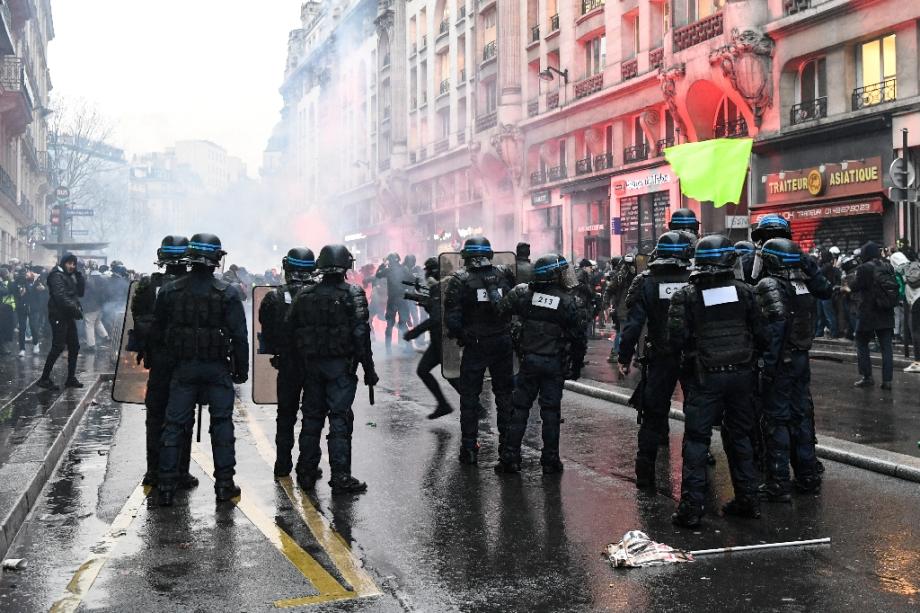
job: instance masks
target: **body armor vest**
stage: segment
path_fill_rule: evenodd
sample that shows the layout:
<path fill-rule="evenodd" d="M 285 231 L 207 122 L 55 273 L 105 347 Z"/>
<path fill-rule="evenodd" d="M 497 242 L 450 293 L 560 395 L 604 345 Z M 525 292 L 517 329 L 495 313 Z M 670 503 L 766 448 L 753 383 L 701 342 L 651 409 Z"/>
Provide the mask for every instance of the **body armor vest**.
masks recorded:
<path fill-rule="evenodd" d="M 745 366 L 752 363 L 754 354 L 754 343 L 752 334 L 747 322 L 749 304 L 742 292 L 749 291 L 746 285 L 739 281 L 730 281 L 713 287 L 695 286 L 693 307 L 696 324 L 695 337 L 698 361 L 704 369 L 716 369 L 729 366 Z"/>
<path fill-rule="evenodd" d="M 499 301 L 512 289 L 504 270 L 494 266 L 483 269 L 468 269 L 468 278 L 463 282 L 461 298 L 463 321 L 464 327 L 470 330 L 476 337 L 485 337 L 498 335 L 509 331 L 508 321 L 504 318 L 499 316 L 496 307 Z"/>
<path fill-rule="evenodd" d="M 270 327 L 269 336 L 272 345 L 271 350 L 277 354 L 285 353 L 292 345 L 291 340 L 288 336 L 286 326 L 286 319 L 291 307 L 294 298 L 304 285 L 285 284 L 272 291 L 273 297 L 270 313 L 270 320 L 265 326 Z"/>
<path fill-rule="evenodd" d="M 176 283 L 176 292 L 171 298 L 169 317 L 169 324 L 166 331 L 166 344 L 173 358 L 182 360 L 195 359 L 211 361 L 227 359 L 229 350 L 229 338 L 224 329 L 224 292 L 215 282 L 211 284 L 206 294 L 198 295 L 188 290 L 187 279 L 183 278 Z"/>
<path fill-rule="evenodd" d="M 789 349 L 808 352 L 812 347 L 816 323 L 816 301 L 813 295 L 808 290 L 804 280 L 794 279 L 790 281 L 784 280 L 784 284 L 789 298 L 788 307 L 791 316 L 787 321 L 787 330 L 786 334 Z"/>
<path fill-rule="evenodd" d="M 355 305 L 347 283 L 334 284 L 321 284 L 305 287 L 301 292 L 295 306 L 297 327 L 294 340 L 301 355 L 306 358 L 351 357 L 355 354 L 354 341 L 352 335 L 355 319 Z"/>
<path fill-rule="evenodd" d="M 647 332 L 646 341 L 649 347 L 649 358 L 669 351 L 668 344 L 668 313 L 673 295 L 688 283 L 689 271 L 675 268 L 653 268 L 645 278 L 643 290 L 646 301 L 647 319 Z"/>
<path fill-rule="evenodd" d="M 555 284 L 528 288 L 521 298 L 522 308 L 520 312 L 520 338 L 517 344 L 522 354 L 532 354 L 546 356 L 558 355 L 566 349 L 564 322 L 565 314 L 572 306 L 573 297 Z"/>

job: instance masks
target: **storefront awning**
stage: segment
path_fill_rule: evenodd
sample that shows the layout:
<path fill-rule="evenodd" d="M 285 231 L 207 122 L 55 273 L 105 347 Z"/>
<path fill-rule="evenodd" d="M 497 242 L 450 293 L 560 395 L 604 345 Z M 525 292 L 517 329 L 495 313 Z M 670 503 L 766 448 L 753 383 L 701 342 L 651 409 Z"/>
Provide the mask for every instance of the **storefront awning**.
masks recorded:
<path fill-rule="evenodd" d="M 611 182 L 610 177 L 605 177 L 592 180 L 588 180 L 564 186 L 560 188 L 560 194 L 565 195 L 579 192 L 588 191 L 601 188 L 609 188 Z"/>

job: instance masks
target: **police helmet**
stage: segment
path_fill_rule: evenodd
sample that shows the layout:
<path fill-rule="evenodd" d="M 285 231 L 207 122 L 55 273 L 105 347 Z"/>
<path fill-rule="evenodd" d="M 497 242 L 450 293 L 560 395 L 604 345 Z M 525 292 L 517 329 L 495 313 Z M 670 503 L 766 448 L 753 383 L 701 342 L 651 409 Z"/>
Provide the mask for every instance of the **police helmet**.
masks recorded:
<path fill-rule="evenodd" d="M 540 257 L 534 262 L 533 269 L 533 282 L 539 284 L 545 284 L 554 283 L 560 281 L 563 275 L 569 268 L 569 263 L 562 255 L 551 253 Z"/>
<path fill-rule="evenodd" d="M 755 245 L 749 241 L 739 241 L 734 244 L 735 252 L 740 256 L 748 254 L 754 254 L 756 250 Z"/>
<path fill-rule="evenodd" d="M 694 212 L 688 208 L 679 208 L 672 213 L 668 226 L 669 230 L 683 230 L 690 231 L 697 235 L 699 231 L 700 224 Z"/>
<path fill-rule="evenodd" d="M 653 254 L 654 262 L 660 264 L 671 263 L 675 263 L 687 265 L 693 256 L 693 246 L 686 233 L 675 231 L 669 231 L 664 233 L 659 237 Z"/>
<path fill-rule="evenodd" d="M 333 273 L 344 274 L 352 268 L 354 260 L 353 256 L 345 246 L 340 244 L 325 245 L 321 250 L 319 256 L 316 261 L 316 271 L 326 274 Z"/>
<path fill-rule="evenodd" d="M 466 240 L 461 251 L 461 256 L 465 261 L 468 266 L 471 265 L 478 267 L 490 265 L 490 261 L 494 254 L 490 241 L 486 238 L 482 236 L 473 236 Z"/>
<path fill-rule="evenodd" d="M 784 218 L 777 214 L 768 214 L 759 220 L 754 228 L 751 232 L 751 236 L 754 241 L 762 244 L 773 238 L 782 238 L 791 239 L 792 235 L 789 222 Z"/>
<path fill-rule="evenodd" d="M 767 241 L 761 248 L 761 257 L 768 272 L 777 272 L 801 267 L 802 252 L 798 244 L 789 239 L 783 238 L 774 238 Z"/>
<path fill-rule="evenodd" d="M 180 264 L 184 263 L 188 248 L 189 240 L 185 236 L 175 235 L 168 235 L 162 239 L 160 248 L 157 251 L 157 265 L 160 266 Z"/>
<path fill-rule="evenodd" d="M 391 263 L 398 263 L 401 259 L 398 253 L 394 252 L 392 252 L 386 256 L 386 260 Z"/>
<path fill-rule="evenodd" d="M 439 260 L 434 257 L 430 257 L 425 261 L 424 266 L 424 272 L 426 277 L 440 278 L 440 269 Z"/>
<path fill-rule="evenodd" d="M 313 251 L 307 248 L 298 248 L 296 247 L 289 250 L 287 254 L 282 260 L 282 267 L 285 272 L 285 277 L 288 282 L 295 281 L 304 282 L 308 280 L 316 268 L 316 264 Z"/>
<path fill-rule="evenodd" d="M 734 265 L 737 259 L 737 254 L 733 244 L 727 237 L 720 235 L 711 235 L 702 238 L 697 242 L 695 253 L 695 263 L 698 268 L 703 267 L 713 267 L 727 269 L 731 269 Z"/>
<path fill-rule="evenodd" d="M 416 266 L 417 260 L 415 255 L 410 254 L 406 255 L 403 261 L 404 266 L 411 271 Z"/>
<path fill-rule="evenodd" d="M 219 266 L 222 257 L 227 254 L 222 249 L 221 241 L 216 235 L 205 233 L 199 233 L 192 236 L 189 242 L 187 253 L 189 262 L 195 264 L 203 264 L 209 266 Z"/>

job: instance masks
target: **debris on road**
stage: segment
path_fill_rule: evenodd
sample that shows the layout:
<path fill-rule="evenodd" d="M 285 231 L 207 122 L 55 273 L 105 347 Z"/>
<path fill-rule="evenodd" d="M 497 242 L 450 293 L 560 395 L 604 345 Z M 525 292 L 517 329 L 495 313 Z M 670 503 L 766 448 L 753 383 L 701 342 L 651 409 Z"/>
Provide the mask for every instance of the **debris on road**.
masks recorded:
<path fill-rule="evenodd" d="M 26 559 L 20 559 L 11 558 L 9 559 L 4 559 L 2 563 L 2 570 L 15 570 L 17 571 L 27 569 L 28 563 Z"/>

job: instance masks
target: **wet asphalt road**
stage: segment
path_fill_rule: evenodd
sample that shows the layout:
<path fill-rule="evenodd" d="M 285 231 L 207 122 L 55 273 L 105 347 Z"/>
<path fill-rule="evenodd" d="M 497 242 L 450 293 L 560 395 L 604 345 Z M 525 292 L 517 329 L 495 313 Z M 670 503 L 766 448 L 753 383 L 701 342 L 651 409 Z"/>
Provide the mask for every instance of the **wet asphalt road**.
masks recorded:
<path fill-rule="evenodd" d="M 310 611 L 653 611 L 666 610 L 837 611 L 870 605 L 877 611 L 916 611 L 920 605 L 920 497 L 919 486 L 829 462 L 821 496 L 798 496 L 791 505 L 766 506 L 762 520 L 729 520 L 710 514 L 699 532 L 677 531 L 668 521 L 679 493 L 681 423 L 673 423 L 670 450 L 659 462 L 659 493 L 638 495 L 631 480 L 636 426 L 632 410 L 566 392 L 561 450 L 567 469 L 561 477 L 544 477 L 540 471 L 537 414 L 533 412 L 522 475 L 500 476 L 491 471 L 495 460 L 494 414 L 486 421 L 480 467 L 468 468 L 456 462 L 460 428 L 455 414 L 431 423 L 423 417 L 432 407 L 427 392 L 414 376 L 415 356 L 399 356 L 378 365 L 382 380 L 375 407 L 369 407 L 365 390 L 359 390 L 356 412 L 353 472 L 371 488 L 364 496 L 333 498 L 325 481 L 304 501 L 271 479 L 273 408 L 241 401 L 236 414 L 239 481 L 245 490 L 240 505 L 214 506 L 212 484 L 205 469 L 211 451 L 205 439 L 192 467 L 202 484 L 169 509 L 157 508 L 151 498 L 132 498 L 143 471 L 143 408 L 112 403 L 103 396 L 91 408 L 8 556 L 27 558 L 30 568 L 0 577 L 0 611 L 46 611 L 72 589 L 82 595 L 75 608 L 87 611 L 263 611 L 323 593 L 323 581 L 346 585 L 340 541 L 305 521 L 314 505 L 362 563 L 378 595 L 309 606 Z M 643 529 L 657 540 L 690 549 L 831 536 L 832 546 L 703 558 L 692 564 L 614 572 L 600 556 L 602 549 L 631 529 Z M 726 466 L 717 435 L 712 442 L 719 461 L 712 473 L 711 511 L 731 496 Z"/>

